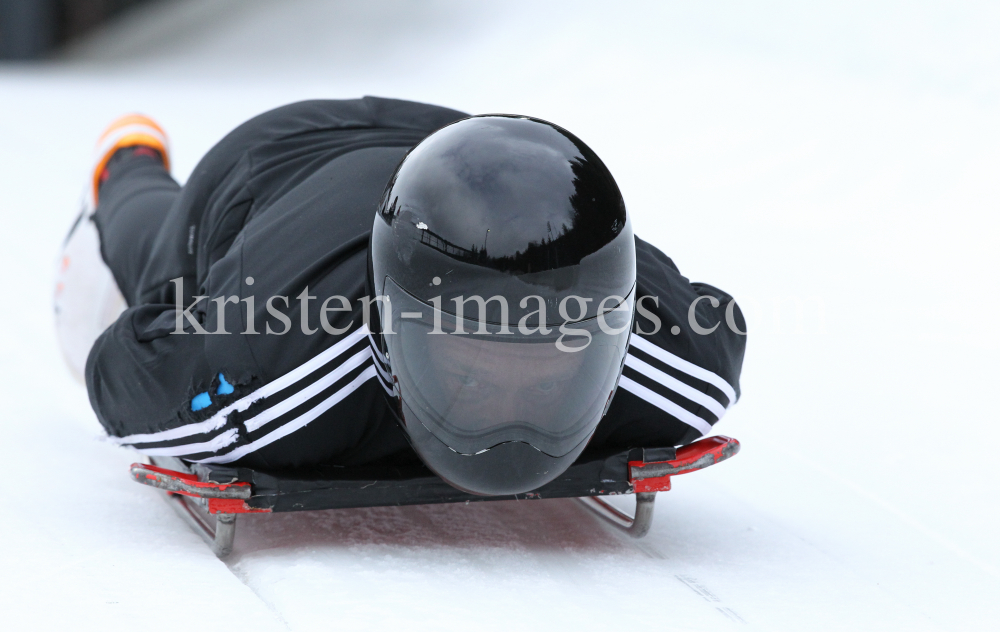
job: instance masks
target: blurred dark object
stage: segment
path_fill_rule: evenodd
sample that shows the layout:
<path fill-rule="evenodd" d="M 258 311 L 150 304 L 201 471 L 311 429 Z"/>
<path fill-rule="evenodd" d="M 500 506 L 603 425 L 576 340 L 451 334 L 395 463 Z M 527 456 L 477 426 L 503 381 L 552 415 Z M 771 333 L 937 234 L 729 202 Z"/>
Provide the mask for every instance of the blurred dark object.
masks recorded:
<path fill-rule="evenodd" d="M 83 34 L 129 7 L 153 0 L 0 0 L 0 60 L 27 60 L 41 58 L 54 49 L 70 40 Z"/>

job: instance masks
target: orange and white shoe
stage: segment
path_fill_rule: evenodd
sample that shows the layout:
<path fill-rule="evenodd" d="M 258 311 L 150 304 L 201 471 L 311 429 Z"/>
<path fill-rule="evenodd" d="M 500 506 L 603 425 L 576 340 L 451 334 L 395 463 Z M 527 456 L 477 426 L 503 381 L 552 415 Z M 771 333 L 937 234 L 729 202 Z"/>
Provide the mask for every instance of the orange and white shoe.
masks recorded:
<path fill-rule="evenodd" d="M 126 307 L 126 302 L 110 270 L 102 258 L 98 232 L 93 217 L 97 207 L 100 185 L 106 177 L 106 168 L 110 159 L 118 150 L 129 147 L 148 147 L 158 152 L 169 170 L 169 152 L 166 134 L 158 124 L 148 117 L 132 113 L 119 118 L 108 127 L 98 140 L 90 173 L 81 201 L 81 209 L 73 223 L 63 245 L 57 265 L 54 300 L 56 334 L 63 355 L 72 374 L 83 384 L 87 356 L 95 341 L 105 329 L 115 322 Z"/>
<path fill-rule="evenodd" d="M 170 170 L 170 160 L 166 133 L 157 123 L 148 117 L 136 113 L 119 117 L 106 129 L 99 139 L 95 151 L 91 182 L 91 191 L 93 206 L 96 210 L 99 188 L 105 173 L 105 167 L 113 155 L 120 149 L 139 146 L 147 147 L 157 150 L 162 157 L 166 170 Z"/>

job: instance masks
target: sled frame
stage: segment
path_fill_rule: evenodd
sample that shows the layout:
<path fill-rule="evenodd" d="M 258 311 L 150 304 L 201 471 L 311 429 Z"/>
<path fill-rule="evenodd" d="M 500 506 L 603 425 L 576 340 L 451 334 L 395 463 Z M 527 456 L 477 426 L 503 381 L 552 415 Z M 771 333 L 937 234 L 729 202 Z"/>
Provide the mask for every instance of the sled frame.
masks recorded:
<path fill-rule="evenodd" d="M 634 494 L 636 501 L 636 509 L 631 517 L 615 507 L 599 496 L 581 497 L 577 499 L 579 503 L 617 530 L 635 539 L 643 538 L 649 531 L 652 525 L 656 492 L 639 492 Z"/>
<path fill-rule="evenodd" d="M 137 481 L 166 491 L 164 498 L 175 512 L 197 533 L 205 540 L 217 557 L 224 558 L 231 553 L 235 539 L 236 513 L 227 513 L 224 507 L 232 507 L 232 501 L 242 501 L 250 497 L 251 491 L 249 484 L 222 484 L 200 481 L 184 462 L 172 457 L 150 457 L 150 465 L 133 464 L 131 471 L 133 478 Z"/>
<path fill-rule="evenodd" d="M 734 456 L 740 449 L 739 441 L 723 436 L 711 436 L 679 448 L 645 448 L 581 459 L 561 478 L 531 493 L 494 497 L 474 496 L 454 489 L 422 467 L 414 470 L 380 467 L 336 470 L 340 477 L 296 477 L 275 475 L 242 468 L 197 465 L 191 466 L 175 457 L 149 457 L 150 464 L 135 463 L 130 467 L 134 481 L 166 491 L 165 498 L 180 517 L 205 540 L 219 558 L 226 558 L 233 550 L 237 516 L 243 513 L 262 513 L 378 506 L 389 506 L 517 499 L 574 498 L 612 527 L 632 538 L 643 538 L 651 530 L 656 492 L 671 490 L 671 477 L 703 469 Z M 601 496 L 634 494 L 637 508 L 631 516 L 609 504 Z"/>

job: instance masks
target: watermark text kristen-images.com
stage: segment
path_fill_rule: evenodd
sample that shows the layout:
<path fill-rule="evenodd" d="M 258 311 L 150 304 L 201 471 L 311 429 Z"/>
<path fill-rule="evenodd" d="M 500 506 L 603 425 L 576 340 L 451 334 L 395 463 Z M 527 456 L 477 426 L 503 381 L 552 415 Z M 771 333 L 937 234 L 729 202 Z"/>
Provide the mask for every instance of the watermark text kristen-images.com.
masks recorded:
<path fill-rule="evenodd" d="M 539 295 L 524 296 L 519 303 L 520 309 L 536 308 L 519 319 L 515 327 L 508 319 L 509 307 L 505 297 L 497 295 L 486 299 L 476 296 L 454 298 L 455 310 L 446 316 L 453 324 L 448 332 L 442 329 L 443 306 L 440 297 L 435 297 L 429 306 L 434 327 L 427 334 L 474 335 L 500 335 L 517 333 L 523 336 L 560 334 L 555 343 L 560 350 L 574 352 L 585 349 L 590 344 L 591 332 L 572 326 L 585 320 L 589 305 L 594 299 L 572 295 L 564 297 L 557 305 L 562 324 L 557 327 L 547 325 L 546 301 Z M 242 299 L 236 296 L 223 297 L 195 296 L 193 302 L 185 308 L 181 302 L 183 295 L 183 278 L 170 280 L 175 286 L 175 327 L 171 334 L 217 335 L 229 333 L 283 335 L 292 330 L 291 318 L 281 310 L 290 308 L 291 302 L 288 296 L 271 296 L 265 300 L 265 309 L 283 328 L 276 330 L 267 322 L 263 332 L 257 330 L 255 321 L 256 297 L 251 295 Z M 309 302 L 319 298 L 310 295 L 308 286 L 294 299 L 300 303 L 300 331 L 309 336 L 320 331 L 333 335 L 342 335 L 353 329 L 353 320 L 343 327 L 335 327 L 330 321 L 330 314 L 354 311 L 350 299 L 337 295 L 325 298 L 320 307 L 318 328 L 311 327 L 309 321 Z M 601 331 L 611 336 L 623 333 L 632 322 L 630 315 L 621 314 L 630 307 L 624 296 L 610 295 L 599 302 L 595 318 Z M 707 301 L 714 310 L 722 305 L 714 296 L 703 295 L 692 301 L 687 312 L 687 325 L 696 335 L 710 335 L 723 323 L 737 335 L 747 335 L 737 326 L 734 300 L 729 301 L 720 320 L 709 326 L 704 326 L 695 315 L 701 302 Z M 634 332 L 646 335 L 657 334 L 663 326 L 658 315 L 649 309 L 648 304 L 659 305 L 659 297 L 644 294 L 635 301 L 636 314 L 644 318 L 646 322 L 635 321 Z M 238 307 L 241 302 L 245 304 L 245 330 L 231 333 L 225 326 L 225 310 L 231 303 Z M 374 298 L 362 297 L 356 300 L 361 303 L 363 322 L 369 324 L 372 305 L 383 303 L 383 313 L 392 313 L 390 296 L 382 295 Z M 216 303 L 215 330 L 209 331 L 193 312 L 204 303 Z M 465 305 L 475 303 L 479 317 L 473 328 L 466 329 Z M 486 306 L 494 302 L 500 313 L 499 323 L 486 321 Z M 390 317 L 382 326 L 381 333 L 385 335 L 395 334 Z M 423 320 L 423 312 L 402 312 L 400 317 Z M 563 345 L 564 337 L 587 339 L 583 344 Z M 674 335 L 680 334 L 680 326 L 674 324 L 669 330 Z M 253 285 L 253 277 L 247 277 L 246 284 Z"/>

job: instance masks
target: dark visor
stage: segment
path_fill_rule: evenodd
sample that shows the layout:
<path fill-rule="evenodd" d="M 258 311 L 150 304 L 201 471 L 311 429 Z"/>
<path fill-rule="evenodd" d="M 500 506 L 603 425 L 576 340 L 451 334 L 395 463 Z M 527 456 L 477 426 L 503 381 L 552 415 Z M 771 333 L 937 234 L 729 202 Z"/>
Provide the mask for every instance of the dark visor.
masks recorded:
<path fill-rule="evenodd" d="M 564 456 L 592 435 L 615 390 L 627 349 L 634 305 L 634 286 L 627 297 L 613 297 L 605 302 L 605 314 L 587 320 L 548 326 L 548 332 L 534 324 L 513 322 L 506 325 L 457 318 L 411 296 L 387 277 L 384 289 L 389 305 L 381 305 L 383 330 L 392 370 L 406 410 L 418 421 L 435 437 L 456 453 L 474 455 L 506 442 L 523 442 L 552 457 Z M 580 313 L 577 305 L 570 305 L 569 313 Z"/>

